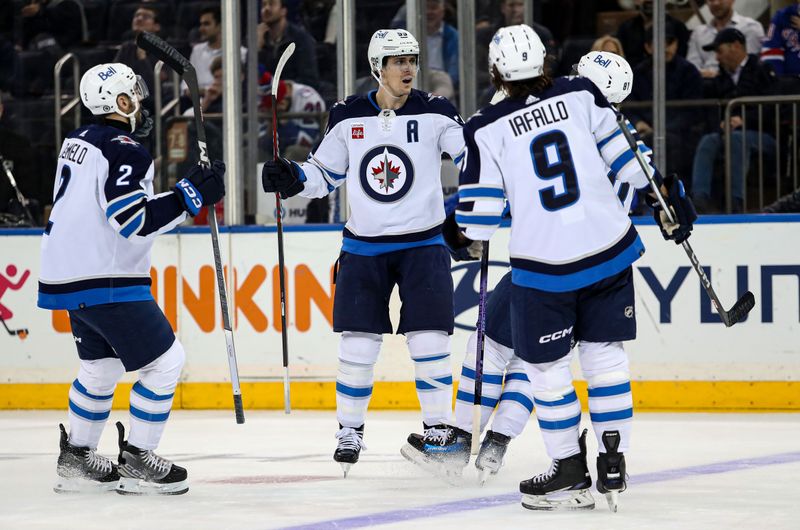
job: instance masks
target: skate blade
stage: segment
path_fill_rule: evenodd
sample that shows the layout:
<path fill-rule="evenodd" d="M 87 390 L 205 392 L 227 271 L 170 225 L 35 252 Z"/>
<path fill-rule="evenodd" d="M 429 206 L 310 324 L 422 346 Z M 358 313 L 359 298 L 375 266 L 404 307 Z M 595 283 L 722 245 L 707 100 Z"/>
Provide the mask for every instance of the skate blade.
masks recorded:
<path fill-rule="evenodd" d="M 618 511 L 619 499 L 619 491 L 611 490 L 605 494 L 608 505 L 611 512 L 615 513 Z"/>
<path fill-rule="evenodd" d="M 343 472 L 343 478 L 347 478 L 349 471 L 351 468 L 353 464 L 351 463 L 343 462 L 339 462 L 342 468 Z"/>
<path fill-rule="evenodd" d="M 81 478 L 71 478 L 59 477 L 53 487 L 54 492 L 61 494 L 98 494 L 113 491 L 117 488 L 118 481 L 102 482 Z"/>
<path fill-rule="evenodd" d="M 409 444 L 405 444 L 400 451 L 402 456 L 425 471 L 453 486 L 460 486 L 463 482 L 463 468 L 449 466 L 438 460 L 431 459 L 422 454 Z"/>
<path fill-rule="evenodd" d="M 141 495 L 145 496 L 154 495 L 179 495 L 187 493 L 189 489 L 187 480 L 169 484 L 161 484 L 150 482 L 146 482 L 142 480 L 133 478 L 122 477 L 117 485 L 116 492 L 122 495 Z"/>
<path fill-rule="evenodd" d="M 491 470 L 485 469 L 480 469 L 479 472 L 479 484 L 482 488 L 489 477 L 489 476 L 495 474 L 490 471 Z"/>
<path fill-rule="evenodd" d="M 574 491 L 576 490 L 572 490 L 557 492 L 542 496 L 523 494 L 522 499 L 522 506 L 531 510 L 539 510 L 550 511 L 594 509 L 595 505 L 595 501 L 589 489 Z"/>

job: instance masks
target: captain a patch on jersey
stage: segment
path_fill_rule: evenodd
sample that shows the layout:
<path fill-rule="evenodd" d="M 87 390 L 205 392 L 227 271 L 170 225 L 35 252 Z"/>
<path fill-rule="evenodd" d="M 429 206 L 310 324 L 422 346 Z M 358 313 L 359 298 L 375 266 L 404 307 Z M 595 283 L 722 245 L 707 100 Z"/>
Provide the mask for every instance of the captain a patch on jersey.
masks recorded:
<path fill-rule="evenodd" d="M 360 182 L 365 193 L 373 199 L 380 202 L 389 203 L 399 201 L 409 192 L 414 182 L 414 167 L 409 156 L 399 147 L 391 145 L 379 145 L 365 153 L 360 164 Z"/>

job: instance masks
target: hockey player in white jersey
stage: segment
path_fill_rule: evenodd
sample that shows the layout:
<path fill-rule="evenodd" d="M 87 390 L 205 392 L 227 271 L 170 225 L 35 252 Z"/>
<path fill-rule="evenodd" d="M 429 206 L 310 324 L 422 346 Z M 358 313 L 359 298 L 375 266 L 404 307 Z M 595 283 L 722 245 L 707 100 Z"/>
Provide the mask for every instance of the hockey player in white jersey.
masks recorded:
<path fill-rule="evenodd" d="M 625 208 L 607 181 L 607 167 L 621 180 L 641 189 L 649 184 L 617 125 L 616 114 L 599 89 L 582 77 L 551 80 L 542 71 L 544 48 L 534 30 L 524 25 L 499 29 L 490 46 L 490 62 L 494 84 L 509 94 L 509 98 L 474 115 L 465 126 L 467 153 L 460 179 L 460 204 L 455 218 L 470 240 L 488 240 L 499 224 L 505 196 L 509 199 L 512 214 L 510 300 L 510 336 L 532 387 L 537 416 L 548 454 L 553 460 L 550 470 L 520 483 L 524 506 L 531 509 L 592 508 L 595 504 L 590 492 L 591 478 L 586 461 L 585 432 L 579 436 L 581 412 L 569 369 L 571 345 L 577 342 L 583 372 L 588 382 L 590 414 L 599 445 L 597 489 L 609 497 L 609 504 L 616 509 L 616 495 L 626 488 L 624 452 L 629 448 L 632 407 L 628 361 L 621 342 L 635 338 L 634 296 L 631 264 L 645 251 Z M 684 222 L 669 226 L 657 215 L 664 236 L 679 243 L 690 235 L 695 212 L 678 178 L 667 178 L 662 185 L 670 206 Z M 530 158 L 530 170 L 521 170 L 519 160 Z"/>
<path fill-rule="evenodd" d="M 413 35 L 403 30 L 377 30 L 371 38 L 368 53 L 371 71 L 380 87 L 365 96 L 352 96 L 332 106 L 324 139 L 303 165 L 281 159 L 266 163 L 262 172 L 263 190 L 289 197 L 298 194 L 310 198 L 323 197 L 345 182 L 351 214 L 344 229 L 342 251 L 339 258 L 334 305 L 334 330 L 341 333 L 337 387 L 338 446 L 333 457 L 346 471 L 358 460 L 363 441 L 365 416 L 373 387 L 373 369 L 381 348 L 382 334 L 393 332 L 388 305 L 393 286 L 398 285 L 402 306 L 397 333 L 404 333 L 415 370 L 416 387 L 423 415 L 424 435 L 411 435 L 401 453 L 418 463 L 426 463 L 456 435 L 447 423 L 452 413 L 452 371 L 450 361 L 450 338 L 454 323 L 450 259 L 441 234 L 444 213 L 440 174 L 442 152 L 459 164 L 464 152 L 463 123 L 455 108 L 445 98 L 412 89 L 418 68 L 419 46 Z"/>
<path fill-rule="evenodd" d="M 518 436 L 526 426 L 534 407 L 532 389 L 521 359 L 514 354 L 510 322 L 510 301 L 511 275 L 509 271 L 496 285 L 487 300 L 483 371 L 481 429 L 482 433 L 494 411 L 491 428 L 485 435 L 475 462 L 482 484 L 490 474 L 496 474 L 501 466 L 510 441 Z M 615 105 L 623 101 L 631 92 L 633 79 L 632 70 L 625 59 L 613 53 L 592 51 L 583 56 L 575 67 L 574 74 L 592 81 L 600 90 L 609 102 Z M 476 331 L 469 338 L 456 400 L 454 425 L 471 435 L 474 394 Z M 471 242 L 456 230 L 454 216 L 447 216 L 444 234 L 456 260 L 471 258 L 459 249 L 470 247 Z M 606 168 L 610 182 L 624 209 L 628 211 L 634 193 L 629 183 L 617 180 L 610 169 Z M 652 151 L 640 140 L 638 149 L 647 159 Z M 492 101 L 496 103 L 504 99 L 504 94 L 498 90 L 499 97 Z"/>
<path fill-rule="evenodd" d="M 165 427 L 184 359 L 184 350 L 151 294 L 150 253 L 154 237 L 173 228 L 189 215 L 196 215 L 202 206 L 216 203 L 224 194 L 224 165 L 217 161 L 208 169 L 197 166 L 170 191 L 153 195 L 154 160 L 137 139 L 146 137 L 153 124 L 142 115 L 141 102 L 148 95 L 146 85 L 127 65 L 115 63 L 95 66 L 84 74 L 79 85 L 82 102 L 98 119 L 98 123 L 80 127 L 65 138 L 58 161 L 53 207 L 42 241 L 38 306 L 49 310 L 67 310 L 80 362 L 79 372 L 69 391 L 69 436 L 62 425 L 55 491 L 72 492 L 115 489 L 124 494 L 181 494 L 188 491 L 187 470 L 154 453 Z M 117 422 L 120 450 L 117 464 L 95 452 L 110 411 L 116 385 L 125 372 L 138 371 L 138 379 L 130 392 L 130 437 L 124 441 L 124 427 Z"/>

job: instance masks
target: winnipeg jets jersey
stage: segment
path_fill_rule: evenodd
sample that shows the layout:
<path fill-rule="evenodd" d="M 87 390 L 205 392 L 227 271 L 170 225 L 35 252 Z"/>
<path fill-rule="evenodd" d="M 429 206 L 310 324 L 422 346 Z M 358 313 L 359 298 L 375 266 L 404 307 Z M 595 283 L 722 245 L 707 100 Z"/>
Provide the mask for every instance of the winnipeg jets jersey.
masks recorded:
<path fill-rule="evenodd" d="M 176 194 L 170 191 L 153 197 L 153 159 L 144 147 L 132 138 L 127 131 L 114 126 L 93 124 L 77 129 L 64 140 L 58 161 L 52 211 L 42 241 L 38 306 L 49 309 L 70 309 L 115 302 L 152 300 L 150 289 L 150 252 L 154 236 L 169 230 L 185 219 L 185 213 Z"/>
<path fill-rule="evenodd" d="M 608 174 L 609 167 L 618 181 L 641 188 L 649 184 L 616 121 L 616 113 L 591 80 L 579 78 L 557 78 L 550 89 L 526 99 L 507 99 L 484 109 L 470 119 L 464 128 L 467 150 L 460 178 L 459 205 L 456 218 L 470 239 L 487 240 L 499 225 L 504 198 L 508 198 L 513 219 L 510 247 L 513 283 L 552 292 L 564 292 L 578 289 L 624 270 L 644 252 L 644 248 L 627 214 L 627 207 L 620 199 Z"/>
<path fill-rule="evenodd" d="M 343 251 L 364 255 L 376 255 L 412 247 L 444 244 L 441 234 L 444 213 L 440 174 L 442 153 L 447 153 L 457 165 L 464 153 L 463 122 L 452 104 L 444 98 L 413 89 L 404 106 L 393 111 L 382 111 L 376 102 L 374 91 L 365 96 L 353 96 L 332 106 L 327 131 L 320 145 L 301 166 L 305 179 L 305 188 L 301 195 L 308 197 L 323 197 L 345 182 L 351 213 L 344 230 Z"/>

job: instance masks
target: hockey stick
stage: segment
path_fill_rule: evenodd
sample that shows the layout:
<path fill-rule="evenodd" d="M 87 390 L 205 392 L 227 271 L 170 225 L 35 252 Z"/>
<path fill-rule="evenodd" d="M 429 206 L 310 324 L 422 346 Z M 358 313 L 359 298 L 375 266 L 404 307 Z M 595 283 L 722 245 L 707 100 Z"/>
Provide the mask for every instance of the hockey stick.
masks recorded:
<path fill-rule="evenodd" d="M 21 340 L 25 340 L 29 332 L 27 328 L 9 329 L 4 319 L 0 318 L 0 322 L 6 330 L 8 334 L 14 336 L 18 336 Z"/>
<path fill-rule="evenodd" d="M 743 319 L 755 307 L 755 299 L 753 293 L 748 291 L 726 312 L 721 303 L 690 244 L 687 239 L 681 243 L 695 271 L 698 275 L 702 285 L 726 327 L 730 327 Z M 641 168 L 646 175 L 653 192 L 670 223 L 676 223 L 672 210 L 668 207 L 659 187 L 654 179 L 650 165 L 644 160 L 643 156 L 639 151 L 637 143 L 627 126 L 623 114 L 617 114 L 618 126 L 627 140 Z"/>
<path fill-rule="evenodd" d="M 174 48 L 158 37 L 150 33 L 142 32 L 137 36 L 137 46 L 152 54 L 182 76 L 188 87 L 193 105 L 200 161 L 200 165 L 210 168 L 202 111 L 199 98 L 199 93 L 196 73 L 191 63 Z M 220 304 L 232 385 L 234 406 L 237 424 L 241 424 L 245 422 L 233 336 L 227 300 L 227 293 L 220 253 L 218 224 L 216 216 L 216 204 L 208 207 L 208 218 L 211 235 Z"/>
<path fill-rule="evenodd" d="M 286 318 L 286 297 L 282 216 L 281 198 L 279 193 L 275 193 L 276 201 L 276 216 L 278 243 L 279 273 L 282 348 L 284 375 L 284 409 L 286 414 L 290 414 L 291 409 L 290 398 L 290 389 L 288 363 L 288 334 Z M 277 97 L 281 73 L 286 63 L 295 50 L 295 45 L 292 41 L 285 49 L 277 65 L 271 83 L 272 119 L 273 149 L 273 160 L 277 162 L 279 155 L 279 145 L 277 127 Z"/>
<path fill-rule="evenodd" d="M 475 367 L 473 413 L 472 425 L 471 454 L 477 455 L 480 444 L 482 405 L 482 385 L 485 332 L 487 288 L 488 280 L 489 242 L 484 240 L 480 265 L 480 278 L 477 331 L 476 363 Z"/>

